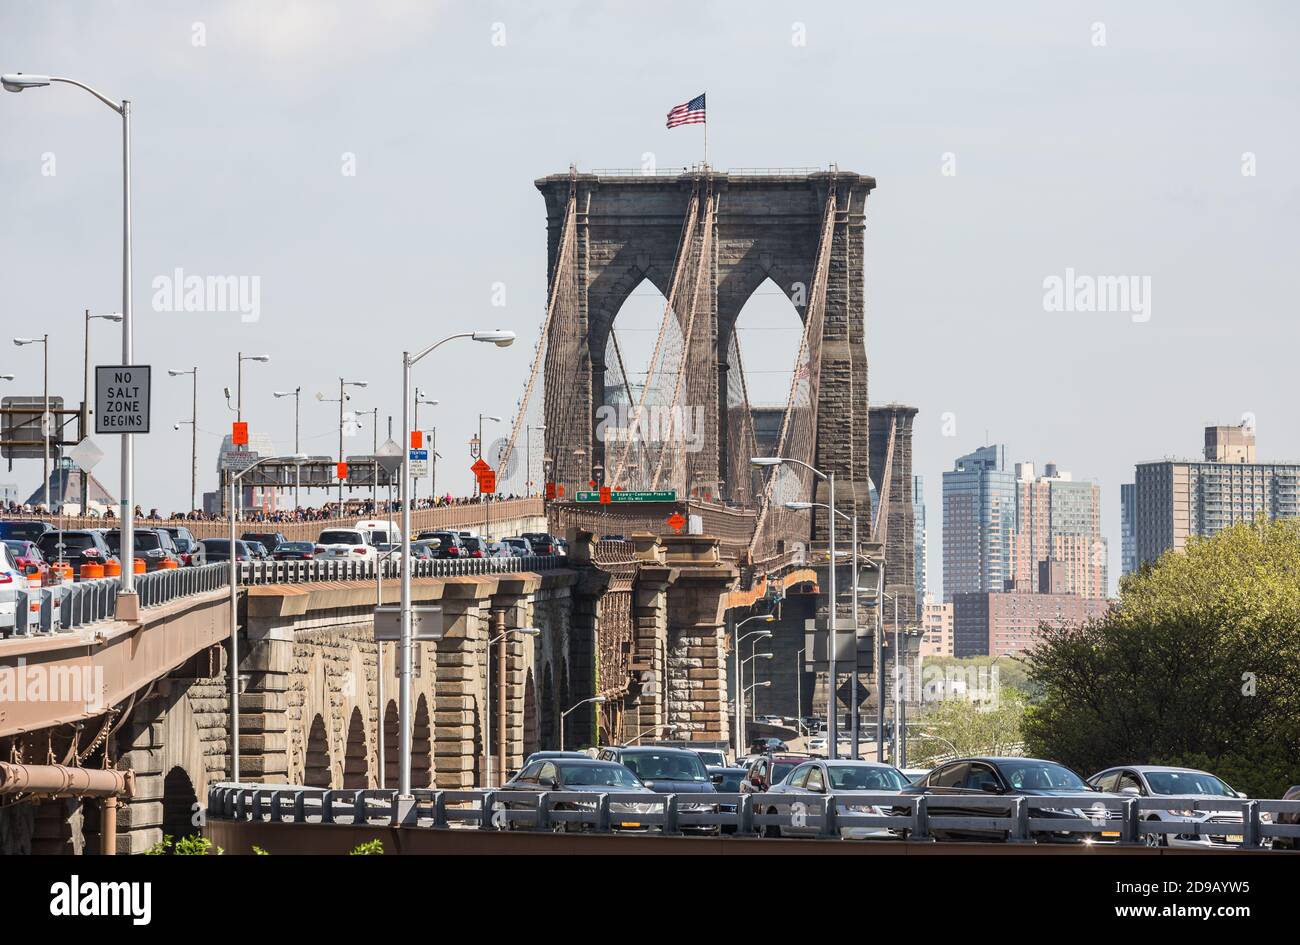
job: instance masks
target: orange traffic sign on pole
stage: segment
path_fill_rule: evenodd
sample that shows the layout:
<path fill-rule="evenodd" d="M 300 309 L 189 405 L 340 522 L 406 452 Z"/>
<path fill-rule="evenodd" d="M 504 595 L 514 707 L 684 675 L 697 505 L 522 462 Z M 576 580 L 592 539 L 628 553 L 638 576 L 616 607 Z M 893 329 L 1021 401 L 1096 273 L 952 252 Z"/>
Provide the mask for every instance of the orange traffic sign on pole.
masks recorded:
<path fill-rule="evenodd" d="M 238 446 L 248 446 L 249 440 L 248 423 L 243 421 L 235 421 L 232 426 L 232 444 Z"/>
<path fill-rule="evenodd" d="M 667 523 L 673 528 L 675 532 L 680 533 L 687 522 L 686 518 L 679 512 L 676 512 L 667 519 Z"/>
<path fill-rule="evenodd" d="M 343 480 L 347 478 L 348 474 L 348 466 L 347 462 L 338 462 L 336 465 L 336 475 L 339 480 Z"/>
<path fill-rule="evenodd" d="M 606 486 L 602 486 L 599 491 L 600 501 L 603 504 L 610 504 L 612 501 L 612 491 L 610 487 Z"/>
<path fill-rule="evenodd" d="M 423 444 L 423 436 L 422 431 L 416 430 L 411 432 L 411 436 L 410 449 L 421 449 Z"/>
<path fill-rule="evenodd" d="M 492 494 L 496 492 L 496 474 L 494 470 L 488 469 L 478 477 L 480 493 L 485 494 Z"/>
<path fill-rule="evenodd" d="M 478 458 L 470 468 L 476 477 L 480 477 L 484 472 L 490 470 L 491 468 L 482 458 Z"/>

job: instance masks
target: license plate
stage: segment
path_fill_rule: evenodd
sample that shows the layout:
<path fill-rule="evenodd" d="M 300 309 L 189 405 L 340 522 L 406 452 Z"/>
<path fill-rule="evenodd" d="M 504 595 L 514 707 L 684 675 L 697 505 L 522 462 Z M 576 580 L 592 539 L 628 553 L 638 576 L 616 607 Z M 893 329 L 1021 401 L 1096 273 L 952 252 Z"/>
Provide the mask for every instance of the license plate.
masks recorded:
<path fill-rule="evenodd" d="M 1102 831 L 1100 835 L 1103 837 L 1120 837 L 1121 835 L 1120 831 Z"/>
<path fill-rule="evenodd" d="M 639 822 L 621 822 L 619 827 L 626 828 L 638 828 L 642 826 Z"/>
<path fill-rule="evenodd" d="M 1243 835 L 1229 835 L 1225 838 L 1228 843 L 1242 843 L 1244 839 Z"/>

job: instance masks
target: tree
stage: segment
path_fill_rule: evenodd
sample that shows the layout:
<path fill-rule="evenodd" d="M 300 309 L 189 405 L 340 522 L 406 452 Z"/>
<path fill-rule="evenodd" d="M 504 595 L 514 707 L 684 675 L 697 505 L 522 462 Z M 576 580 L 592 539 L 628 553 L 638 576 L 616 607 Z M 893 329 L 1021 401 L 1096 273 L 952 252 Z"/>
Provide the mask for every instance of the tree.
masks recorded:
<path fill-rule="evenodd" d="M 942 760 L 954 756 L 978 756 L 1017 755 L 1021 753 L 1021 729 L 1025 706 L 1024 696 L 1016 690 L 1001 686 L 997 700 L 983 706 L 961 696 L 946 698 L 928 708 L 920 718 L 914 732 L 909 733 L 908 762 L 917 766 L 930 767 Z"/>
<path fill-rule="evenodd" d="M 1043 627 L 1043 640 L 1025 657 L 1031 683 L 1040 688 L 1039 697 L 1028 711 L 1023 725 L 1027 752 L 1058 760 L 1086 775 L 1110 765 L 1140 763 L 1185 765 L 1209 769 L 1251 796 L 1275 797 L 1300 780 L 1300 523 L 1285 521 L 1235 526 L 1207 539 L 1190 541 L 1184 552 L 1169 551 L 1156 564 L 1124 579 L 1119 603 L 1103 618 L 1076 626 Z"/>

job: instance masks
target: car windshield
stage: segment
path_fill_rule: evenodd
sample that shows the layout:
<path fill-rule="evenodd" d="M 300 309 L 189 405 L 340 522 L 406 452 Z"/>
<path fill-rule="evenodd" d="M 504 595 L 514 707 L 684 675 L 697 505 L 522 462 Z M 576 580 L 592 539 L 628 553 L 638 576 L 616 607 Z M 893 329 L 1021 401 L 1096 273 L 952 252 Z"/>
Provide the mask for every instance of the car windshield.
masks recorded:
<path fill-rule="evenodd" d="M 308 552 L 313 550 L 313 546 L 311 542 L 292 541 L 281 543 L 277 548 L 277 552 Z"/>
<path fill-rule="evenodd" d="M 1013 789 L 1034 790 L 1075 790 L 1083 792 L 1093 790 L 1073 772 L 1063 766 L 1049 762 L 1002 762 L 998 766 L 1007 782 Z"/>
<path fill-rule="evenodd" d="M 838 765 L 828 764 L 827 768 L 833 788 L 837 790 L 858 791 L 898 791 L 909 784 L 906 778 L 893 768 L 882 766 L 848 765 Z"/>
<path fill-rule="evenodd" d="M 228 553 L 230 544 L 229 539 L 205 539 L 203 542 L 205 549 L 211 551 Z M 243 553 L 244 549 L 241 542 L 235 546 L 239 549 L 239 553 Z"/>
<path fill-rule="evenodd" d="M 714 750 L 696 750 L 706 765 L 720 766 L 724 766 L 726 762 L 725 756 L 723 752 Z"/>
<path fill-rule="evenodd" d="M 148 531 L 134 532 L 133 539 L 133 546 L 135 550 L 141 550 L 146 551 L 161 548 L 161 540 L 156 533 Z M 114 554 L 120 550 L 120 532 L 110 532 L 105 535 L 106 542 Z"/>
<path fill-rule="evenodd" d="M 702 761 L 694 753 L 680 752 L 636 752 L 624 755 L 623 764 L 644 781 L 655 780 L 696 781 L 705 782 L 709 780 L 707 771 Z"/>
<path fill-rule="evenodd" d="M 27 553 L 27 542 L 22 540 L 5 540 L 4 543 L 7 548 L 16 555 L 23 556 Z"/>
<path fill-rule="evenodd" d="M 82 533 L 69 533 L 65 532 L 62 536 L 62 542 L 65 553 L 79 551 L 96 546 L 94 540 L 90 535 Z M 42 537 L 38 545 L 43 551 L 57 553 L 60 536 L 55 532 Z"/>
<path fill-rule="evenodd" d="M 775 761 L 772 765 L 772 783 L 778 783 L 784 780 L 799 763 L 794 761 Z"/>
<path fill-rule="evenodd" d="M 1235 792 L 1215 776 L 1203 772 L 1187 771 L 1147 771 L 1145 777 L 1153 795 L 1204 795 L 1229 797 L 1235 796 Z"/>
<path fill-rule="evenodd" d="M 188 552 L 192 546 L 191 540 L 184 537 L 176 536 L 173 537 L 173 541 L 179 551 Z"/>
<path fill-rule="evenodd" d="M 0 522 L 0 538 L 12 539 L 22 539 L 36 541 L 47 531 L 43 522 Z"/>
<path fill-rule="evenodd" d="M 365 541 L 361 533 L 357 531 L 343 530 L 328 530 L 322 532 L 319 537 L 319 543 L 324 545 L 335 544 L 364 545 Z"/>
<path fill-rule="evenodd" d="M 615 764 L 599 765 L 581 764 L 559 765 L 559 782 L 566 786 L 604 786 L 628 789 L 634 789 L 641 786 L 636 777 L 624 766 Z"/>

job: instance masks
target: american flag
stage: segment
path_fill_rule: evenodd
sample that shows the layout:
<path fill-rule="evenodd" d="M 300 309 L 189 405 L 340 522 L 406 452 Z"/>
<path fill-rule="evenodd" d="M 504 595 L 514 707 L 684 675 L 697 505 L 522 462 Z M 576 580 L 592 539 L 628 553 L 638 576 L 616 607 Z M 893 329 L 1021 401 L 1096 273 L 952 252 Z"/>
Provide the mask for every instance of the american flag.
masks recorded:
<path fill-rule="evenodd" d="M 670 129 L 685 124 L 706 122 L 705 94 L 702 94 L 688 102 L 674 107 L 667 115 L 667 128 Z"/>

